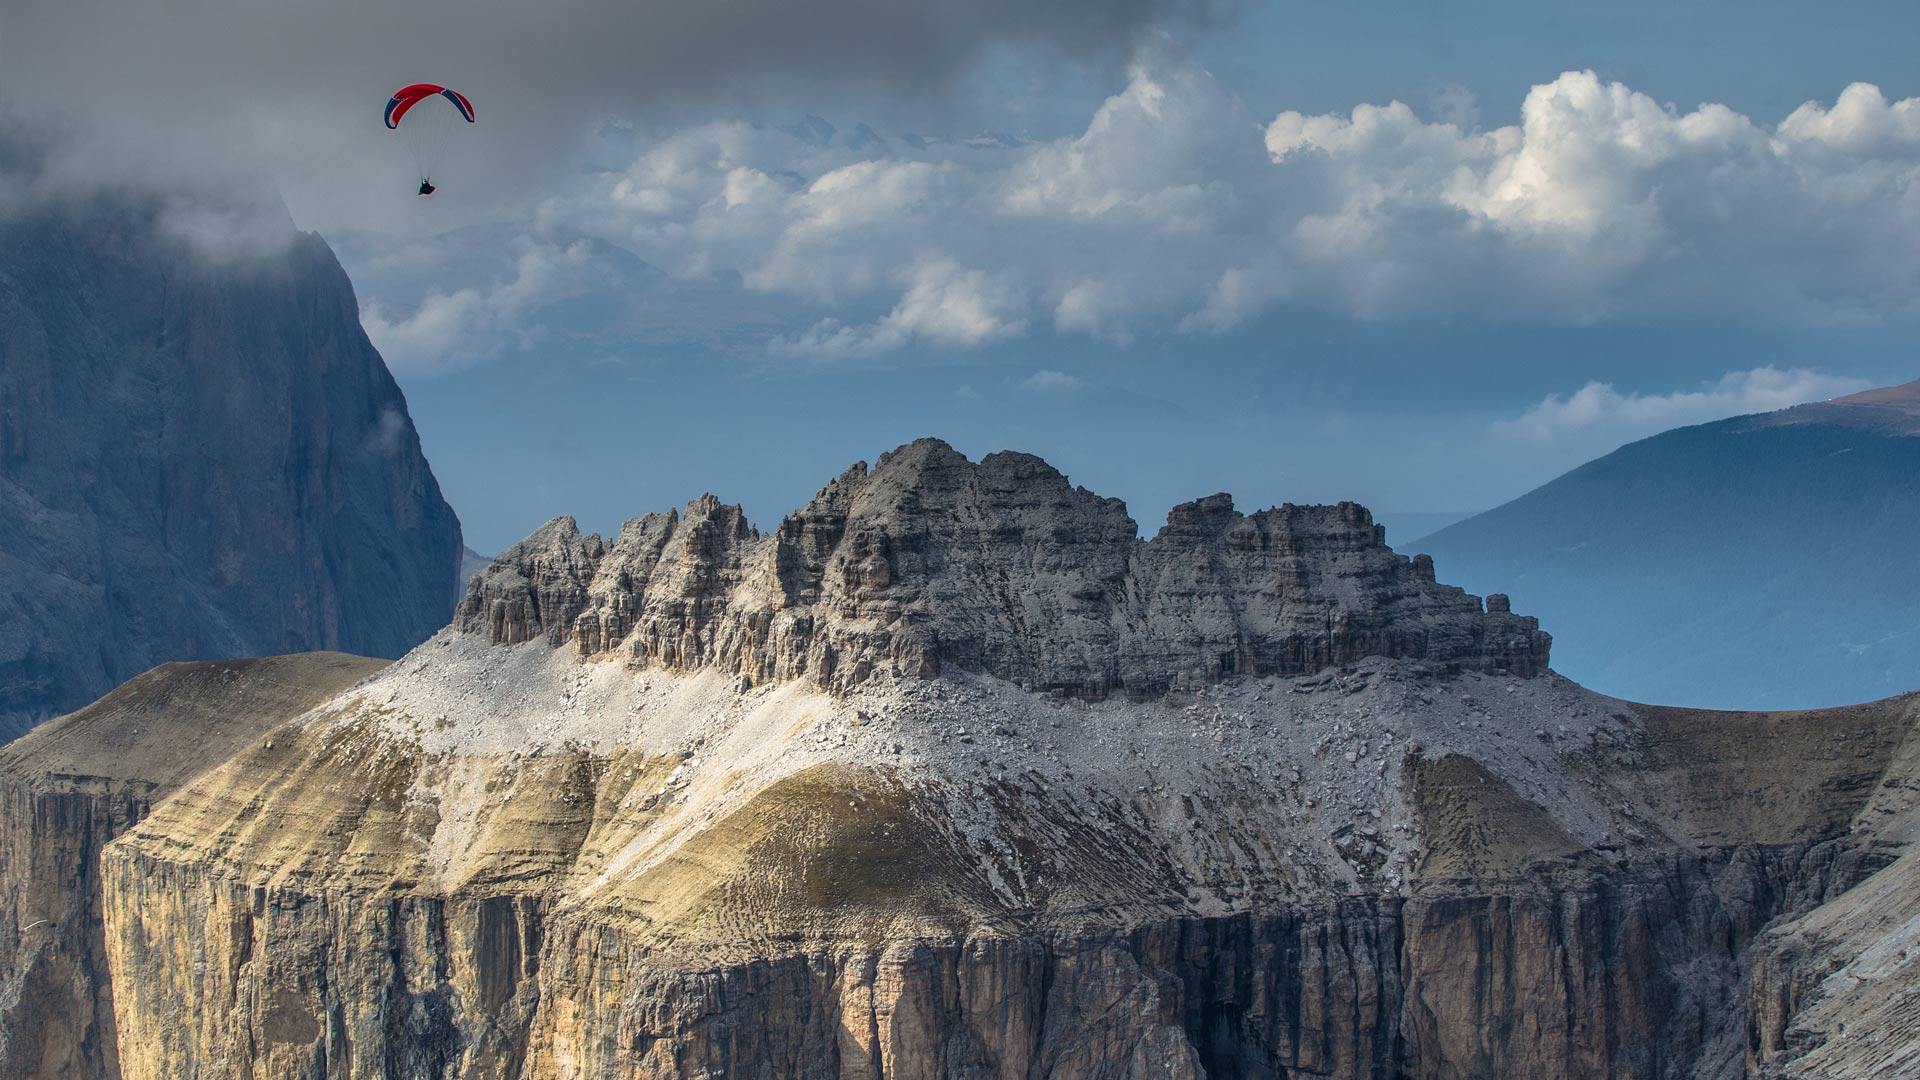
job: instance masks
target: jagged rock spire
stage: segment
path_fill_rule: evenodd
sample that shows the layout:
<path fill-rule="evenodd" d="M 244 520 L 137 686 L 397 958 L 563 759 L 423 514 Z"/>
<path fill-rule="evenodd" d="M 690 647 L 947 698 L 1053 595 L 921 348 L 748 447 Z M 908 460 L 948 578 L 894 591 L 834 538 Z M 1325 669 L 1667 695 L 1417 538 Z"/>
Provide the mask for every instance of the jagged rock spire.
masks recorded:
<path fill-rule="evenodd" d="M 612 542 L 581 534 L 571 518 L 556 519 L 505 553 L 471 583 L 458 620 L 461 629 L 507 645 L 543 637 L 590 655 L 621 651 L 638 664 L 720 668 L 753 682 L 805 678 L 839 690 L 879 672 L 925 676 L 949 666 L 991 674 L 1038 690 L 1096 699 L 1117 693 L 1146 697 L 1239 674 L 1301 674 L 1372 656 L 1425 659 L 1447 666 L 1533 675 L 1547 667 L 1550 638 L 1534 620 L 1435 581 L 1431 560 L 1410 560 L 1386 547 L 1382 529 L 1360 505 L 1284 506 L 1245 515 L 1223 493 L 1177 506 L 1153 540 L 1141 541 L 1123 503 L 1080 488 L 1036 456 L 998 452 L 975 464 L 940 440 L 924 439 L 847 470 L 766 537 L 750 528 L 739 508 L 705 495 L 681 514 L 651 515 L 628 522 Z"/>

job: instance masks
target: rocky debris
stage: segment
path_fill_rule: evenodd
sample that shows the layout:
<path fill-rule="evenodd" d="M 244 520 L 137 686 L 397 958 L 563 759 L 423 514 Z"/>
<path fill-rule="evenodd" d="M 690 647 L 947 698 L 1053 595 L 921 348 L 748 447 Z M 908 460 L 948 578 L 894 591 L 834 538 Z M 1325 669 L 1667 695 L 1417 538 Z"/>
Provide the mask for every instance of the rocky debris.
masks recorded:
<path fill-rule="evenodd" d="M 1813 1080 L 1836 1077 L 1920 1077 L 1920 852 L 1909 850 L 1889 866 L 1823 904 L 1773 927 L 1756 946 L 1747 1006 L 1752 1019 L 1745 1063 L 1749 1074 L 1769 1080 Z"/>
<path fill-rule="evenodd" d="M 1621 722 L 1610 702 L 1550 674 L 1532 679 L 1468 672 L 1450 676 L 1426 663 L 1369 658 L 1350 668 L 1299 678 L 1240 678 L 1139 702 L 1039 696 L 995 678 L 954 671 L 935 680 L 882 675 L 835 695 L 802 682 L 744 689 L 718 672 L 639 672 L 605 659 L 583 663 L 569 650 L 491 647 L 475 636 L 448 630 L 401 665 L 405 676 L 378 680 L 338 703 L 345 717 L 376 709 L 387 737 L 415 742 L 426 755 L 546 754 L 562 746 L 625 747 L 663 756 L 719 746 L 740 791 L 797 767 L 834 761 L 867 770 L 891 767 L 903 753 L 913 768 L 970 785 L 1023 774 L 1060 789 L 1097 780 L 1120 791 L 1147 777 L 1154 795 L 1207 792 L 1216 800 L 1258 796 L 1314 801 L 1316 812 L 1291 823 L 1330 831 L 1362 814 L 1395 815 L 1382 828 L 1408 829 L 1406 803 L 1393 794 L 1408 754 L 1456 752 L 1506 761 L 1512 778 L 1535 798 L 1554 800 L 1561 778 L 1529 733 L 1539 716 L 1563 717 L 1578 728 L 1566 745 L 1613 740 Z M 954 819 L 984 838 L 997 826 L 963 813 Z M 453 726 L 418 719 L 461 717 Z M 1578 813 L 1604 816 L 1599 806 Z"/>
<path fill-rule="evenodd" d="M 104 894 L 124 1076 L 307 1075 L 311 1070 L 457 1076 L 1025 1076 L 1209 1076 L 1736 1076 L 1747 1044 L 1746 966 L 1768 923 L 1840 894 L 1880 864 L 1860 860 L 1849 823 L 1874 811 L 1914 729 L 1915 698 L 1806 715 L 1700 713 L 1626 705 L 1547 673 L 1531 678 L 1378 656 L 1304 676 L 1237 676 L 1139 701 L 1038 694 L 988 674 L 875 675 L 842 692 L 801 680 L 744 686 L 732 671 L 644 668 L 535 640 L 507 647 L 454 628 L 187 786 L 103 856 Z"/>
<path fill-rule="evenodd" d="M 725 670 L 756 684 L 803 678 L 842 691 L 881 673 L 928 677 L 948 668 L 990 674 L 1036 692 L 1099 700 L 1116 694 L 1139 700 L 1236 676 L 1315 672 L 1369 657 L 1422 659 L 1443 667 L 1532 676 L 1546 669 L 1551 638 L 1534 621 L 1434 580 L 1431 562 L 1395 555 L 1365 509 L 1354 504 L 1279 507 L 1244 516 L 1221 494 L 1176 507 L 1156 538 L 1142 542 L 1123 504 L 1076 487 L 1037 457 L 999 452 L 975 464 L 937 440 L 922 440 L 849 470 L 767 536 L 756 532 L 736 508 L 705 495 L 685 511 L 631 520 L 610 544 L 559 518 L 503 554 L 470 584 L 456 624 L 495 643 L 571 642 L 582 655 L 617 654 L 641 665 Z"/>
<path fill-rule="evenodd" d="M 156 663 L 329 649 L 396 657 L 444 625 L 452 612 L 461 547 L 459 526 L 424 459 L 403 396 L 361 328 L 352 287 L 323 240 L 285 225 L 284 237 L 261 237 L 261 251 L 205 256 L 165 229 L 162 206 L 127 195 L 10 213 L 0 223 L 0 742 L 51 716 L 79 708 Z"/>

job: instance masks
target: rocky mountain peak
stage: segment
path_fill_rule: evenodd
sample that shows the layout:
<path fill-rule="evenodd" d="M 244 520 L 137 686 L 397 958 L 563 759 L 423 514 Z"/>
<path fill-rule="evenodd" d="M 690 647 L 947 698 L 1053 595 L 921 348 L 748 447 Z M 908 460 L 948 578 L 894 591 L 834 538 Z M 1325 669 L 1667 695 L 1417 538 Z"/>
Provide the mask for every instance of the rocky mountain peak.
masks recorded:
<path fill-rule="evenodd" d="M 720 669 L 750 684 L 805 678 L 833 690 L 850 689 L 876 673 L 927 677 L 949 667 L 996 676 L 1036 690 L 1095 701 L 1117 693 L 1140 699 L 1241 674 L 1303 674 L 1372 656 L 1423 659 L 1444 667 L 1531 675 L 1546 669 L 1551 638 L 1533 620 L 1434 580 L 1431 560 L 1413 561 L 1392 551 L 1364 506 L 1280 506 L 1246 516 L 1222 493 L 1180 505 L 1152 541 L 1143 541 L 1123 502 L 1082 489 L 1038 457 L 1003 451 L 973 462 L 939 439 L 922 439 L 847 470 L 766 536 L 753 529 L 739 508 L 704 495 L 680 513 L 652 514 L 628 522 L 611 542 L 558 518 L 506 552 L 471 582 L 457 618 L 458 629 L 503 645 L 543 638 L 589 656 L 619 652 L 636 665 Z"/>
<path fill-rule="evenodd" d="M 164 661 L 252 656 L 324 648 L 396 657 L 446 624 L 458 585 L 462 532 L 423 455 L 404 395 L 362 329 L 352 284 L 320 236 L 296 232 L 282 209 L 268 207 L 245 250 L 209 250 L 181 232 L 171 203 L 132 191 L 34 203 L 0 218 L 0 583 L 0 742 L 47 717 L 83 706 L 122 681 Z M 181 196 L 181 206 L 223 213 Z"/>

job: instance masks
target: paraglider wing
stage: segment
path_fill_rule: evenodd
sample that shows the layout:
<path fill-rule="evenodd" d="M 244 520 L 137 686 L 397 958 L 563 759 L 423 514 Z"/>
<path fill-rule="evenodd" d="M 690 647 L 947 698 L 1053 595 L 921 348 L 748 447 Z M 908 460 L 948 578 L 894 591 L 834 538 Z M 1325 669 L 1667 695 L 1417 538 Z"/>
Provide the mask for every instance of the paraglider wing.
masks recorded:
<path fill-rule="evenodd" d="M 390 129 L 397 128 L 401 119 L 412 106 L 425 97 L 438 92 L 441 88 L 431 84 L 414 84 L 401 88 L 392 95 L 386 105 L 384 115 L 386 127 Z"/>
<path fill-rule="evenodd" d="M 403 87 L 392 95 L 386 105 L 384 115 L 386 128 L 396 129 L 405 115 L 420 101 L 435 95 L 443 96 L 453 104 L 467 122 L 476 122 L 472 104 L 465 96 L 456 91 L 436 84 L 417 83 Z"/>
<path fill-rule="evenodd" d="M 410 148 L 422 182 L 419 195 L 431 195 L 434 188 L 429 182 L 448 136 L 460 125 L 454 114 L 469 124 L 475 123 L 475 113 L 471 102 L 463 94 L 438 84 L 414 83 L 403 87 L 393 93 L 384 107 L 384 121 L 388 130 L 401 130 L 403 140 Z M 453 106 L 450 111 L 445 105 L 430 105 L 420 112 L 415 112 L 415 106 L 440 96 Z"/>

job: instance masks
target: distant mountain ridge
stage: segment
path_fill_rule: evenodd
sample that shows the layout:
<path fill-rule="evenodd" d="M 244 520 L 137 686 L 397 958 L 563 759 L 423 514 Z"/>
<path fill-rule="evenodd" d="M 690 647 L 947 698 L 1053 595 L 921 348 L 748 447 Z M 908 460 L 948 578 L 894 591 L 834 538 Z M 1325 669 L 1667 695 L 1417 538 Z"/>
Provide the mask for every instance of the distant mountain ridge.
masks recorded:
<path fill-rule="evenodd" d="M 1556 668 L 1598 689 L 1627 697 L 1709 707 L 1800 708 L 1872 699 L 1920 684 L 1920 579 L 1911 562 L 1920 528 L 1920 381 L 1826 401 L 1669 431 L 1621 448 L 1511 502 L 1425 537 L 1415 546 L 1434 557 L 1442 573 L 1476 591 L 1505 591 L 1556 630 Z"/>
<path fill-rule="evenodd" d="M 405 399 L 361 328 L 352 286 L 323 239 L 292 228 L 256 249 L 207 254 L 168 227 L 167 206 L 123 194 L 22 211 L 0 222 L 0 742 L 50 716 L 79 707 L 155 663 L 329 649 L 395 657 L 443 625 L 452 610 L 462 546 L 460 527 L 423 456 Z"/>

